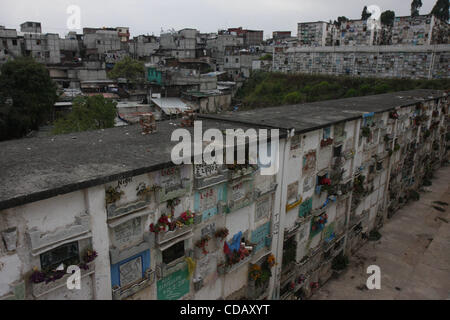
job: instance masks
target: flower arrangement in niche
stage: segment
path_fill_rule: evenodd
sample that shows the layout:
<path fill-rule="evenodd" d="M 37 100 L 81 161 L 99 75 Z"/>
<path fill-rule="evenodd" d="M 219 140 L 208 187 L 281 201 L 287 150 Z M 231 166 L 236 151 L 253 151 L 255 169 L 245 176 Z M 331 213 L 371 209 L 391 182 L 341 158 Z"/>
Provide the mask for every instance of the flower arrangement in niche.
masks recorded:
<path fill-rule="evenodd" d="M 215 238 L 222 240 L 226 239 L 229 234 L 229 230 L 226 228 L 221 228 L 223 229 L 218 229 L 215 233 L 215 235 L 214 233 Z"/>
<path fill-rule="evenodd" d="M 169 230 L 169 224 L 171 223 L 171 219 L 170 217 L 163 214 L 158 220 L 158 221 L 155 226 L 153 223 L 150 226 L 150 231 L 155 233 L 157 234 L 161 232 L 165 232 Z"/>
<path fill-rule="evenodd" d="M 325 139 L 321 141 L 321 145 L 322 149 L 324 147 L 328 147 L 326 146 L 332 145 L 334 140 L 331 138 L 327 138 L 329 139 Z"/>
<path fill-rule="evenodd" d="M 68 271 L 66 271 L 68 266 L 65 266 L 63 270 L 49 270 L 41 271 L 36 267 L 33 268 L 33 271 L 30 277 L 30 281 L 35 284 L 37 284 L 45 282 L 46 284 L 60 279 L 66 275 Z M 82 256 L 82 262 L 78 263 L 78 267 L 83 270 L 89 270 L 89 266 L 88 264 L 96 259 L 98 255 L 96 251 L 91 249 L 87 249 L 85 253 Z"/>
<path fill-rule="evenodd" d="M 395 111 L 391 112 L 390 111 L 389 117 L 390 119 L 397 120 L 399 117 L 398 113 Z"/>
<path fill-rule="evenodd" d="M 268 266 L 271 268 L 275 266 L 276 264 L 276 260 L 274 255 L 272 254 L 270 254 L 267 259 Z"/>
<path fill-rule="evenodd" d="M 241 244 L 239 250 L 235 251 L 231 251 L 228 246 L 226 242 L 225 241 L 224 248 L 224 252 L 226 255 L 226 264 L 227 266 L 231 266 L 238 263 L 243 260 L 249 256 L 250 256 L 250 252 L 249 250 L 245 248 L 245 244 Z"/>
<path fill-rule="evenodd" d="M 83 257 L 83 261 L 86 263 L 89 263 L 95 260 L 95 259 L 98 255 L 96 251 L 94 250 L 90 250 L 88 249 L 84 255 Z"/>
<path fill-rule="evenodd" d="M 118 191 L 121 189 L 118 187 L 110 187 L 106 190 L 105 195 L 105 199 L 107 204 L 112 204 L 119 200 L 124 193 L 123 191 Z"/>
<path fill-rule="evenodd" d="M 169 231 L 174 231 L 181 228 L 194 224 L 194 218 L 195 214 L 188 210 L 188 211 L 182 213 L 178 219 L 174 219 L 172 214 L 168 216 L 164 214 L 159 218 L 157 223 L 155 224 L 152 223 L 150 226 L 150 232 L 157 233 L 155 234 L 162 233 Z"/>
<path fill-rule="evenodd" d="M 207 253 L 208 255 L 208 251 L 206 249 L 206 245 L 207 247 L 208 243 L 211 239 L 211 237 L 209 236 L 204 236 L 195 244 L 198 248 L 202 249 L 202 253 L 206 255 Z"/>
<path fill-rule="evenodd" d="M 145 197 L 149 195 L 150 193 L 154 192 L 157 187 L 158 186 L 148 186 L 144 183 L 140 183 L 136 189 L 138 198 L 139 197 Z"/>
<path fill-rule="evenodd" d="M 330 179 L 326 177 L 322 178 L 321 178 L 319 182 L 319 185 L 326 186 L 331 186 L 332 182 L 331 179 Z"/>
<path fill-rule="evenodd" d="M 181 214 L 179 221 L 180 221 L 185 225 L 190 225 L 194 224 L 194 213 L 189 210 Z"/>
<path fill-rule="evenodd" d="M 318 217 L 314 217 L 311 228 L 312 231 L 322 231 L 325 225 L 328 221 L 328 215 L 325 213 Z"/>
<path fill-rule="evenodd" d="M 262 273 L 262 270 L 260 266 L 256 264 L 252 264 L 250 268 L 249 275 L 250 279 L 254 281 L 258 281 L 261 277 Z"/>

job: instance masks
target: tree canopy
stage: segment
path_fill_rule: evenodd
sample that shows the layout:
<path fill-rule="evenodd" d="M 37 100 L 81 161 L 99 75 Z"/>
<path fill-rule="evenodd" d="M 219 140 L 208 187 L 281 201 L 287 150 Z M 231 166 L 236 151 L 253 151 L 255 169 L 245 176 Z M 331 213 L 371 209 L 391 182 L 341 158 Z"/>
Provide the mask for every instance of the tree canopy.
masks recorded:
<path fill-rule="evenodd" d="M 364 20 L 368 20 L 371 16 L 372 14 L 368 12 L 368 10 L 367 6 L 364 6 L 364 8 L 362 12 L 361 19 Z"/>
<path fill-rule="evenodd" d="M 437 1 L 431 12 L 432 15 L 441 20 L 447 22 L 449 21 L 449 0 L 437 0 Z"/>
<path fill-rule="evenodd" d="M 423 5 L 421 0 L 413 0 L 411 4 L 411 15 L 412 17 L 419 16 L 419 10 L 422 6 Z"/>
<path fill-rule="evenodd" d="M 0 141 L 17 138 L 21 138 L 33 130 L 38 130 L 41 125 L 46 121 L 51 112 L 57 97 L 56 90 L 56 86 L 50 77 L 46 68 L 42 65 L 30 58 L 16 58 L 18 59 L 8 61 L 1 67 L 0 84 Z"/>
<path fill-rule="evenodd" d="M 393 26 L 395 17 L 395 12 L 390 10 L 387 10 L 382 13 L 380 17 L 381 21 L 382 24 L 388 26 Z"/>
<path fill-rule="evenodd" d="M 132 83 L 136 83 L 144 80 L 145 76 L 145 67 L 143 63 L 137 60 L 135 60 L 127 56 L 122 60 L 120 62 L 116 63 L 112 70 L 108 73 L 108 77 L 112 79 L 124 78 Z"/>
<path fill-rule="evenodd" d="M 348 18 L 344 16 L 341 16 L 337 18 L 338 19 L 334 21 L 334 25 L 339 26 L 341 26 L 342 23 L 349 21 L 349 19 Z"/>
<path fill-rule="evenodd" d="M 79 97 L 74 100 L 72 110 L 66 117 L 55 121 L 53 132 L 55 134 L 60 134 L 85 131 L 90 130 L 94 130 L 114 127 L 116 114 L 116 107 L 117 103 L 105 98 L 99 95 L 88 97 Z"/>

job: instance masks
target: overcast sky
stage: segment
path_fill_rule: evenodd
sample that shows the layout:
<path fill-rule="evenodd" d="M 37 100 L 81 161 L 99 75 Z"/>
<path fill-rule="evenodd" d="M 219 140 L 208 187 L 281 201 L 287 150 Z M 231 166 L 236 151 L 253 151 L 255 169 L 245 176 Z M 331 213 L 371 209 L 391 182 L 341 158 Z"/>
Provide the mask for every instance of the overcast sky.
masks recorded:
<path fill-rule="evenodd" d="M 215 32 L 219 29 L 242 26 L 243 28 L 264 30 L 264 37 L 268 38 L 274 30 L 291 30 L 295 36 L 298 22 L 304 22 L 335 19 L 339 16 L 343 15 L 351 19 L 359 19 L 364 5 L 378 5 L 382 11 L 389 10 L 394 10 L 397 16 L 409 15 L 411 0 L 228 0 L 224 1 L 213 0 L 79 0 L 18 0 L 14 1 L 2 1 L 0 13 L 0 25 L 20 30 L 19 25 L 26 21 L 41 21 L 44 33 L 58 33 L 63 36 L 67 33 L 67 20 L 69 16 L 66 12 L 68 5 L 78 5 L 81 9 L 81 27 L 104 27 L 129 26 L 132 35 L 145 34 L 152 34 L 159 35 L 162 29 L 166 30 L 170 29 L 195 28 L 203 32 Z M 423 4 L 420 13 L 425 14 L 430 12 L 436 0 L 422 0 Z"/>

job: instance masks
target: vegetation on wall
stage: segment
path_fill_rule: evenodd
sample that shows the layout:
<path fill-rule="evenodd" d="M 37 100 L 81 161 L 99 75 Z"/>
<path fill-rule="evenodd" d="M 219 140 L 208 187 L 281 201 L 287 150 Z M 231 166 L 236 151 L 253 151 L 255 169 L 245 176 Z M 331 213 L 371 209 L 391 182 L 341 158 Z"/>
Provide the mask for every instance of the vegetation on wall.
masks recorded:
<path fill-rule="evenodd" d="M 361 96 L 416 89 L 431 89 L 448 90 L 450 87 L 450 79 L 428 80 L 389 79 L 366 78 L 343 76 L 313 75 L 255 72 L 238 92 L 235 98 L 242 105 L 240 109 L 249 109 L 327 100 Z"/>

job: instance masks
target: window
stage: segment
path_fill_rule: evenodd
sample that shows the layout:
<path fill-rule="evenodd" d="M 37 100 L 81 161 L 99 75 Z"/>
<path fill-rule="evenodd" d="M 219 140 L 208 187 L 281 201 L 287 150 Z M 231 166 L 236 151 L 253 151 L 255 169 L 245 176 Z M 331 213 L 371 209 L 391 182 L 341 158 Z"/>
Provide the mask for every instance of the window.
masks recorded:
<path fill-rule="evenodd" d="M 41 41 L 40 40 L 36 40 L 36 44 L 39 45 L 41 44 Z"/>
<path fill-rule="evenodd" d="M 12 41 L 13 46 L 17 46 L 17 41 L 18 40 L 14 39 Z"/>
<path fill-rule="evenodd" d="M 168 264 L 180 258 L 182 258 L 185 254 L 184 241 L 180 241 L 180 242 L 163 251 L 162 253 L 162 257 L 163 263 Z"/>
<path fill-rule="evenodd" d="M 237 57 L 235 60 L 235 63 L 239 63 L 239 59 Z"/>
<path fill-rule="evenodd" d="M 6 47 L 4 48 L 8 47 L 7 42 L 7 40 L 3 40 L 2 42 L 4 47 Z"/>
<path fill-rule="evenodd" d="M 333 151 L 333 156 L 336 157 L 340 157 L 342 152 L 342 145 L 335 147 Z"/>
<path fill-rule="evenodd" d="M 229 61 L 229 59 L 227 58 L 225 60 L 227 64 Z"/>
<path fill-rule="evenodd" d="M 41 268 L 43 270 L 52 270 L 58 267 L 62 262 L 66 266 L 78 264 L 80 262 L 79 253 L 79 249 L 78 242 L 76 241 L 61 246 L 41 254 L 40 256 Z"/>
<path fill-rule="evenodd" d="M 295 261 L 296 257 L 296 246 L 297 244 L 294 236 L 292 236 L 284 242 L 283 250 L 282 265 L 283 268 L 287 267 L 291 262 Z"/>

